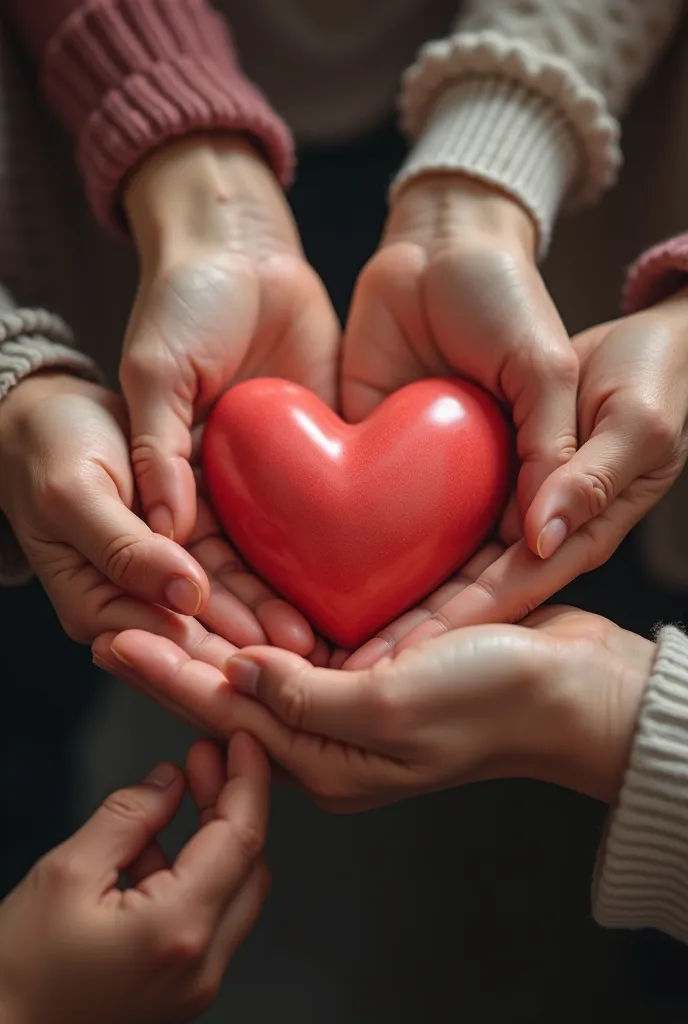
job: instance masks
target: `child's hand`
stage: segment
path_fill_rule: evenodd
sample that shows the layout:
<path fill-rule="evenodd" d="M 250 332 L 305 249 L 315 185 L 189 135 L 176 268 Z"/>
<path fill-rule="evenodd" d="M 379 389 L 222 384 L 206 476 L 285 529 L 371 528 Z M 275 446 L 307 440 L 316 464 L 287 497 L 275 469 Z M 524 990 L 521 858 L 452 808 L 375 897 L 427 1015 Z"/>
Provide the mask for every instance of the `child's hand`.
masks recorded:
<path fill-rule="evenodd" d="M 190 462 L 192 426 L 203 422 L 211 406 L 230 385 L 242 379 L 263 376 L 283 377 L 305 385 L 331 404 L 335 403 L 339 326 L 323 285 L 304 257 L 294 222 L 280 187 L 262 160 L 241 137 L 193 137 L 169 144 L 148 159 L 132 179 L 124 198 L 141 260 L 140 285 L 122 357 L 120 377 L 131 420 L 132 459 L 146 520 L 156 532 L 187 543 L 196 519 L 196 490 Z"/>
<path fill-rule="evenodd" d="M 285 603 L 239 564 L 234 552 L 203 505 L 194 533 L 193 556 L 169 539 L 154 534 L 132 510 L 135 492 L 128 451 L 123 403 L 117 396 L 92 384 L 65 376 L 38 375 L 21 382 L 0 404 L 0 502 L 31 565 L 42 582 L 67 632 L 73 639 L 88 643 L 105 630 L 139 627 L 189 640 L 205 632 L 199 625 L 165 613 L 159 605 L 190 615 L 198 613 L 226 640 L 237 643 L 278 643 L 305 655 L 313 651 L 314 637 L 304 617 Z"/>
<path fill-rule="evenodd" d="M 239 733 L 231 743 L 226 772 L 222 754 L 210 741 L 201 741 L 189 750 L 187 765 L 188 785 L 200 813 L 200 829 L 170 866 L 155 837 L 173 819 L 184 793 L 184 775 L 172 765 L 160 765 L 143 784 L 113 794 L 79 832 L 41 860 L 0 906 L 0 1019 L 17 1024 L 177 1024 L 195 1019 L 213 1001 L 227 965 L 252 928 L 266 896 L 270 878 L 262 856 L 268 817 L 270 770 L 265 755 L 249 736 Z M 115 886 L 122 870 L 133 887 L 121 891 Z"/>
<path fill-rule="evenodd" d="M 152 607 L 153 603 L 188 615 L 197 613 L 208 598 L 208 578 L 194 558 L 171 540 L 157 536 L 133 513 L 134 491 L 121 401 L 113 394 L 91 383 L 61 375 L 35 375 L 19 383 L 0 404 L 0 503 L 32 567 L 43 584 L 68 634 L 79 642 L 90 642 L 108 622 L 148 622 L 153 630 L 164 613 Z"/>

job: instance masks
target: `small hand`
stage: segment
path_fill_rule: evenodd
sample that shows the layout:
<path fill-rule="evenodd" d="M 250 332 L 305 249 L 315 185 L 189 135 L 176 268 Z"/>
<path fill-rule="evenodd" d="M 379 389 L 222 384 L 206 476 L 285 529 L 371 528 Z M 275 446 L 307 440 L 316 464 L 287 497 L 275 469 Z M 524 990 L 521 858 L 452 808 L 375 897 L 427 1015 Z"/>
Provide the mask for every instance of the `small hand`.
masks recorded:
<path fill-rule="evenodd" d="M 187 543 L 196 520 L 196 492 L 191 464 L 192 426 L 203 422 L 211 406 L 231 384 L 250 377 L 271 376 L 288 378 L 311 388 L 330 404 L 335 402 L 339 326 L 323 285 L 304 258 L 297 230 L 281 189 L 260 157 L 240 137 L 196 137 L 167 145 L 147 160 L 128 186 L 125 202 L 141 259 L 140 285 L 123 352 L 120 377 L 131 420 L 133 465 L 146 519 L 156 532 Z"/>
<path fill-rule="evenodd" d="M 203 570 L 190 554 L 170 540 L 154 534 L 134 512 L 134 493 L 122 404 L 115 395 L 95 385 L 66 376 L 37 375 L 20 382 L 0 404 L 0 503 L 31 565 L 42 582 L 69 636 L 86 644 L 104 630 L 136 625 L 154 630 L 167 621 L 166 607 L 192 616 L 207 602 L 209 587 Z"/>
<path fill-rule="evenodd" d="M 226 967 L 254 925 L 267 893 L 270 878 L 262 856 L 267 824 L 270 782 L 269 764 L 256 742 L 244 734 L 232 740 L 226 767 L 220 750 L 207 740 L 193 745 L 187 758 L 187 783 L 200 813 L 200 829 L 171 865 L 156 842 L 156 835 L 169 824 L 179 808 L 185 788 L 183 772 L 171 764 L 160 765 L 142 784 L 113 794 L 79 832 L 41 860 L 0 906 L 0 1005 L 17 1024 L 90 1024 L 97 1017 L 99 1024 L 180 1024 L 195 1019 L 214 999 Z M 115 887 L 121 872 L 126 872 L 130 886 L 122 891 Z"/>
<path fill-rule="evenodd" d="M 651 669 L 654 645 L 597 617 L 576 610 L 548 609 L 537 612 L 526 626 L 481 626 L 459 630 L 379 662 L 371 669 L 345 672 L 313 667 L 298 656 L 271 648 L 246 649 L 231 659 L 223 672 L 198 663 L 173 643 L 135 630 L 98 640 L 95 648 L 124 659 L 150 695 L 182 705 L 214 735 L 230 735 L 236 729 L 250 731 L 277 762 L 327 809 L 341 812 L 358 810 L 471 781 L 514 776 L 539 778 L 610 801 L 618 792 L 627 761 L 642 694 Z"/>

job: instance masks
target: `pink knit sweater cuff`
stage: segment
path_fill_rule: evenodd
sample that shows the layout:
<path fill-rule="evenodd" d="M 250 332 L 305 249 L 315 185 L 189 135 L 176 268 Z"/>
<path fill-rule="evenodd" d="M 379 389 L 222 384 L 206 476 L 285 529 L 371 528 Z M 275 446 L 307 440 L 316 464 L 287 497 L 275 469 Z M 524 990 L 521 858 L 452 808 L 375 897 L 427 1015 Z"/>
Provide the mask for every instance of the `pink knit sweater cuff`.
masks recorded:
<path fill-rule="evenodd" d="M 628 314 L 645 309 L 663 300 L 688 283 L 688 233 L 663 242 L 644 253 L 629 270 L 622 298 L 622 305 L 624 313 Z"/>
<path fill-rule="evenodd" d="M 143 157 L 168 140 L 197 131 L 226 130 L 248 136 L 266 158 L 280 182 L 287 186 L 293 173 L 293 145 L 289 131 L 256 88 L 241 74 L 224 21 L 204 0 L 88 0 L 66 20 L 47 45 L 43 61 L 44 86 L 55 108 L 77 138 L 78 156 L 89 199 L 100 221 L 121 232 L 124 224 L 120 200 L 125 177 Z"/>

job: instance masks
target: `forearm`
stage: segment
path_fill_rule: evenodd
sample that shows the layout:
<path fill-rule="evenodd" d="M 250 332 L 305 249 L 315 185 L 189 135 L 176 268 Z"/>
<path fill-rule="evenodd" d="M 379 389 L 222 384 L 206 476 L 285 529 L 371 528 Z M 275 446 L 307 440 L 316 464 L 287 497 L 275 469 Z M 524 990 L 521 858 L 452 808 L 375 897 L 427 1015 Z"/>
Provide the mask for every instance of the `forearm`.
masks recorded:
<path fill-rule="evenodd" d="M 283 185 L 291 178 L 293 158 L 292 143 L 287 129 L 255 87 L 242 75 L 228 31 L 219 14 L 204 0 L 45 0 L 5 0 L 7 9 L 31 54 L 38 61 L 46 97 L 77 140 L 78 159 L 92 206 L 100 219 L 115 228 L 122 227 L 121 195 L 123 184 L 134 167 L 168 140 L 200 131 L 223 131 L 245 135 L 268 162 Z"/>
<path fill-rule="evenodd" d="M 592 200 L 614 182 L 620 161 L 617 117 L 623 112 L 635 88 L 653 66 L 680 16 L 680 0 L 644 0 L 620 5 L 614 0 L 602 0 L 590 14 L 581 13 L 579 5 L 565 2 L 539 3 L 528 13 L 514 0 L 494 0 L 490 3 L 467 2 L 451 37 L 427 45 L 405 78 L 402 100 L 404 125 L 417 144 L 392 188 L 392 197 L 409 181 L 429 171 L 465 172 L 501 188 L 525 206 L 538 226 L 541 253 L 545 251 L 555 216 L 563 201 L 582 202 Z"/>

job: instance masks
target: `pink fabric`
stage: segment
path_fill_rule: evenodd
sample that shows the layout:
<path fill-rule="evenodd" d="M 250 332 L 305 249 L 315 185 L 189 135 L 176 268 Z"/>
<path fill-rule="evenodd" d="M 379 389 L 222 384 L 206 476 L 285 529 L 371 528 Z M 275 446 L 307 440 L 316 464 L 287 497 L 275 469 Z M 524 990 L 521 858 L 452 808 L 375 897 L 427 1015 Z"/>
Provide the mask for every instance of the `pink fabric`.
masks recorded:
<path fill-rule="evenodd" d="M 666 298 L 688 283 L 688 233 L 673 238 L 652 248 L 642 255 L 629 271 L 624 290 L 622 302 L 624 312 L 628 314 L 647 308 Z"/>
<path fill-rule="evenodd" d="M 89 199 L 99 220 L 113 228 L 122 230 L 121 189 L 127 175 L 144 156 L 171 138 L 202 130 L 224 130 L 245 134 L 262 151 L 282 185 L 288 185 L 293 171 L 293 144 L 289 131 L 257 89 L 242 75 L 225 22 L 206 0 L 2 0 L 2 6 L 40 66 L 46 97 L 77 140 L 78 158 Z"/>

